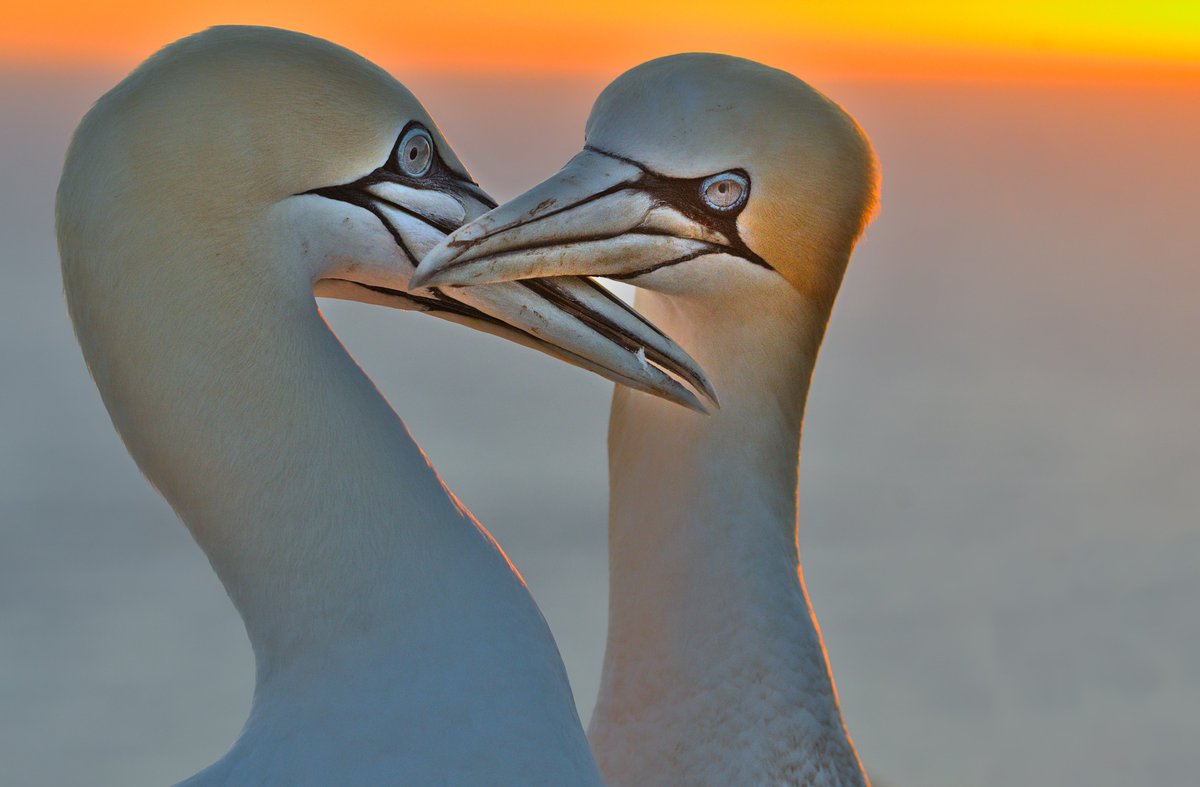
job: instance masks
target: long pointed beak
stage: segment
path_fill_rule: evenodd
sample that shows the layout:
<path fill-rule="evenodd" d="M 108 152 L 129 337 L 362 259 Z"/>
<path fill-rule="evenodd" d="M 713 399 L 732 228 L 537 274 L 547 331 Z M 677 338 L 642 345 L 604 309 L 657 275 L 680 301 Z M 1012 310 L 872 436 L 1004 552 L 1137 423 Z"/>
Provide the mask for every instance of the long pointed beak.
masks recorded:
<path fill-rule="evenodd" d="M 685 380 L 716 405 L 715 391 L 697 364 L 672 341 L 600 285 L 586 278 L 564 277 L 552 282 L 494 284 L 455 292 L 453 297 L 433 288 L 406 291 L 341 279 L 328 279 L 317 282 L 316 295 L 418 311 L 513 341 L 637 390 L 655 395 L 705 414 L 709 410 L 695 394 L 662 370 L 666 369 Z"/>
<path fill-rule="evenodd" d="M 449 293 L 396 280 L 389 274 L 375 278 L 325 280 L 316 288 L 319 295 L 422 311 L 521 343 L 632 388 L 657 395 L 700 412 L 708 412 L 698 397 L 672 375 L 685 381 L 715 404 L 715 391 L 696 362 L 664 334 L 598 284 L 588 279 L 564 278 L 551 282 L 523 282 L 503 283 Z M 474 219 L 495 203 L 476 187 L 468 194 L 416 189 L 398 184 L 373 182 L 367 188 L 328 190 L 317 194 L 353 203 L 373 213 L 389 231 L 408 259 L 417 260 L 465 219 Z"/>
<path fill-rule="evenodd" d="M 586 149 L 570 161 L 560 172 L 528 192 L 455 231 L 423 258 L 411 282 L 417 286 L 465 286 L 520 279 L 580 275 L 627 278 L 708 254 L 741 253 L 735 241 L 672 205 L 662 194 L 661 178 L 626 160 Z"/>

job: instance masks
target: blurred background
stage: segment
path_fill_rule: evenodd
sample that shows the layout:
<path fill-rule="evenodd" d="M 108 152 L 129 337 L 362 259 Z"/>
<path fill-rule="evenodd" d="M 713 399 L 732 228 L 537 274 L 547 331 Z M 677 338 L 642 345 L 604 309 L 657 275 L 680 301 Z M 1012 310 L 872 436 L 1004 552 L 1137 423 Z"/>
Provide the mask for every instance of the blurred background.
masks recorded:
<path fill-rule="evenodd" d="M 52 224 L 53 195 L 70 132 L 91 103 L 158 46 L 215 23 L 259 23 L 302 30 L 347 45 L 388 68 L 423 100 L 480 183 L 502 201 L 543 179 L 577 151 L 590 101 L 618 73 L 652 56 L 699 49 L 745 55 L 795 72 L 847 107 L 873 138 L 884 170 L 882 212 L 855 254 L 817 370 L 806 424 L 801 489 L 801 552 L 848 723 L 868 769 L 887 787 L 1188 784 L 1200 777 L 1200 307 L 1200 4 L 1155 2 L 656 3 L 305 3 L 250 0 L 185 4 L 45 1 L 6 11 L 0 38 L 0 771 L 3 785 L 158 785 L 184 778 L 223 754 L 244 721 L 252 686 L 252 658 L 239 619 L 199 549 L 127 457 L 89 380 L 64 310 Z M 594 702 L 604 641 L 606 594 L 605 432 L 610 384 L 494 338 L 417 315 L 331 302 L 322 305 L 334 329 L 395 405 L 450 486 L 499 539 L 523 573 L 557 635 L 585 722 Z"/>

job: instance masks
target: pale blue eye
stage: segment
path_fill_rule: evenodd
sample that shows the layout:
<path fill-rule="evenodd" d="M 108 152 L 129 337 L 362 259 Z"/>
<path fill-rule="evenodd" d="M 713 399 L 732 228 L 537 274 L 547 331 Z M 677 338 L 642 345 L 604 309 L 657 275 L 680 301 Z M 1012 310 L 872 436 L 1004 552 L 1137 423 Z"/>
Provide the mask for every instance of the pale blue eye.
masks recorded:
<path fill-rule="evenodd" d="M 749 182 L 744 176 L 733 172 L 728 172 L 709 177 L 700 186 L 700 196 L 704 203 L 711 209 L 722 212 L 727 212 L 738 208 L 745 202 L 749 191 Z"/>
<path fill-rule="evenodd" d="M 397 150 L 397 163 L 402 171 L 409 176 L 416 177 L 424 176 L 430 169 L 433 158 L 433 142 L 428 132 L 424 129 L 418 127 L 410 130 L 403 138 Z"/>

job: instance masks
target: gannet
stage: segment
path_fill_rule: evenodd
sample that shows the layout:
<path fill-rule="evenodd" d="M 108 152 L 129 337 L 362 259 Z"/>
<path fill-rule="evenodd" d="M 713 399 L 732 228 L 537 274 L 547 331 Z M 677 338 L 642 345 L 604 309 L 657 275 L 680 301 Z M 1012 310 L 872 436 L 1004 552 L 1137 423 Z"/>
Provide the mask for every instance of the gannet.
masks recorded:
<path fill-rule="evenodd" d="M 457 231 L 422 261 L 413 285 L 467 285 L 531 277 L 585 274 L 622 278 L 639 287 L 635 307 L 692 353 L 709 375 L 723 406 L 706 418 L 618 386 L 610 420 L 610 616 L 602 684 L 588 736 L 608 785 L 865 785 L 866 777 L 843 721 L 819 628 L 804 587 L 797 536 L 797 486 L 801 424 L 809 383 L 830 312 L 854 246 L 874 212 L 878 190 L 877 162 L 865 133 L 842 108 L 792 75 L 749 61 L 720 55 L 687 54 L 650 61 L 620 76 L 597 99 L 586 126 L 586 147 L 551 179 Z"/>
<path fill-rule="evenodd" d="M 266 28 L 224 27 L 194 35 L 162 49 L 96 103 L 81 122 L 68 151 L 57 198 L 57 228 L 66 300 L 84 356 L 112 420 L 138 466 L 178 513 L 210 561 L 245 623 L 256 661 L 256 685 L 248 720 L 229 752 L 185 784 L 585 784 L 599 784 L 557 648 L 541 615 L 501 548 L 443 485 L 403 424 L 325 324 L 313 298 L 316 293 L 431 312 L 500 334 L 693 405 L 676 382 L 642 364 L 631 344 L 656 344 L 668 367 L 679 349 L 585 282 L 566 280 L 539 288 L 508 284 L 458 297 L 407 287 L 416 260 L 454 227 L 496 205 L 474 182 L 418 101 L 387 73 L 343 48 L 308 36 Z"/>

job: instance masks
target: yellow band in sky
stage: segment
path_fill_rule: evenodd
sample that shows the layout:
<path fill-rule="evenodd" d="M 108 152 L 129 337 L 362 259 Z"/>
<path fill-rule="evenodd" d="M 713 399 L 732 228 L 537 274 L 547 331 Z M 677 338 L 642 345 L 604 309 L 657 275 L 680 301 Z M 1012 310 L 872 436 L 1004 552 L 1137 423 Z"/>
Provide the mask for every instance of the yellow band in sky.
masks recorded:
<path fill-rule="evenodd" d="M 342 43 L 387 66 L 428 70 L 611 74 L 650 57 L 680 51 L 720 51 L 752 57 L 790 69 L 833 76 L 953 76 L 1123 71 L 1200 76 L 1200 0 L 1177 2 L 971 2 L 964 0 L 911 0 L 907 2 L 763 2 L 759 0 L 694 0 L 687 2 L 608 0 L 601 2 L 506 0 L 453 2 L 356 0 L 314 3 L 295 0 L 211 0 L 170 4 L 157 0 L 108 0 L 104 3 L 40 0 L 9 9 L 0 28 L 0 63 L 8 65 L 80 65 L 131 66 L 167 42 L 217 23 L 265 24 L 304 31 Z"/>

